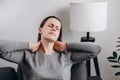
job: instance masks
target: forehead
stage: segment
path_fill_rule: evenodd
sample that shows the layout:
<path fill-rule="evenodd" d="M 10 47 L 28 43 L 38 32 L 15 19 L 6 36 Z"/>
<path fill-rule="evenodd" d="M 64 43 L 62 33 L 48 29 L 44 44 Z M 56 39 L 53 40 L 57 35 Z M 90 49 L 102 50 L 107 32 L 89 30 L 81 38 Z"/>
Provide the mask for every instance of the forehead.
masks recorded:
<path fill-rule="evenodd" d="M 47 24 L 51 23 L 57 26 L 61 26 L 61 25 L 60 21 L 55 18 L 50 18 L 46 21 L 46 25 Z"/>

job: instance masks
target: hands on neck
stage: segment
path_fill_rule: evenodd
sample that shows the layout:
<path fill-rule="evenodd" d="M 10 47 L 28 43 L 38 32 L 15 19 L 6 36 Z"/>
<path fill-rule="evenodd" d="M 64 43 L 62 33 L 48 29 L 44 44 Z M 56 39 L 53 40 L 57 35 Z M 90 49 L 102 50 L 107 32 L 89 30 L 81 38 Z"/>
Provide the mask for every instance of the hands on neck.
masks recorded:
<path fill-rule="evenodd" d="M 56 42 L 52 41 L 54 42 L 49 42 L 42 40 L 34 43 L 29 43 L 29 50 L 33 52 L 38 51 L 39 51 L 45 54 L 51 54 L 55 52 L 56 51 L 60 52 L 65 50 L 66 48 L 66 43 L 59 41 L 54 41 Z"/>

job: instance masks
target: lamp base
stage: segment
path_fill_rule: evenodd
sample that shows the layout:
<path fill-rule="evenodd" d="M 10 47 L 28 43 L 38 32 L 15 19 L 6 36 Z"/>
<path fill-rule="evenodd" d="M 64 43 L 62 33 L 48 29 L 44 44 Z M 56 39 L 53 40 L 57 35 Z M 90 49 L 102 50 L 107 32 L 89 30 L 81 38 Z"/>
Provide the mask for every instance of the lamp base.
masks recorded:
<path fill-rule="evenodd" d="M 86 37 L 81 37 L 81 42 L 95 42 L 95 38 L 93 37 L 88 37 L 90 38 Z"/>

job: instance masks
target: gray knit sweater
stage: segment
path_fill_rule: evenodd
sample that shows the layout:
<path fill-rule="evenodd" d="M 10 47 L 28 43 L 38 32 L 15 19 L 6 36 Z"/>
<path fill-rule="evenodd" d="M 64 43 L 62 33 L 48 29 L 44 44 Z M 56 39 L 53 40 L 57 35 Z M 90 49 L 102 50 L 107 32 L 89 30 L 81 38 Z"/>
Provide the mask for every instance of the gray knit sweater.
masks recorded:
<path fill-rule="evenodd" d="M 29 45 L 28 42 L 13 41 L 7 40 L 0 40 L 0 54 L 3 59 L 13 62 L 18 64 L 18 76 L 19 80 L 70 80 L 71 70 L 71 66 L 76 63 L 81 62 L 82 62 L 91 58 L 95 57 L 101 50 L 100 46 L 97 45 L 92 43 L 67 43 L 67 49 L 64 51 L 60 53 L 56 52 L 50 55 L 46 55 L 37 51 L 33 53 L 28 50 Z"/>

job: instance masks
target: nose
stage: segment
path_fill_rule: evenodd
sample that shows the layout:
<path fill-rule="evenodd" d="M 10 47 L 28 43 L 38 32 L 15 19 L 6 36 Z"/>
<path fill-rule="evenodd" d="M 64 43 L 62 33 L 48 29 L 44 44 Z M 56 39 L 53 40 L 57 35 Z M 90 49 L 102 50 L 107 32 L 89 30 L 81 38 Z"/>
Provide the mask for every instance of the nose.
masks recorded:
<path fill-rule="evenodd" d="M 52 31 L 56 31 L 56 27 L 54 25 L 52 28 Z"/>

